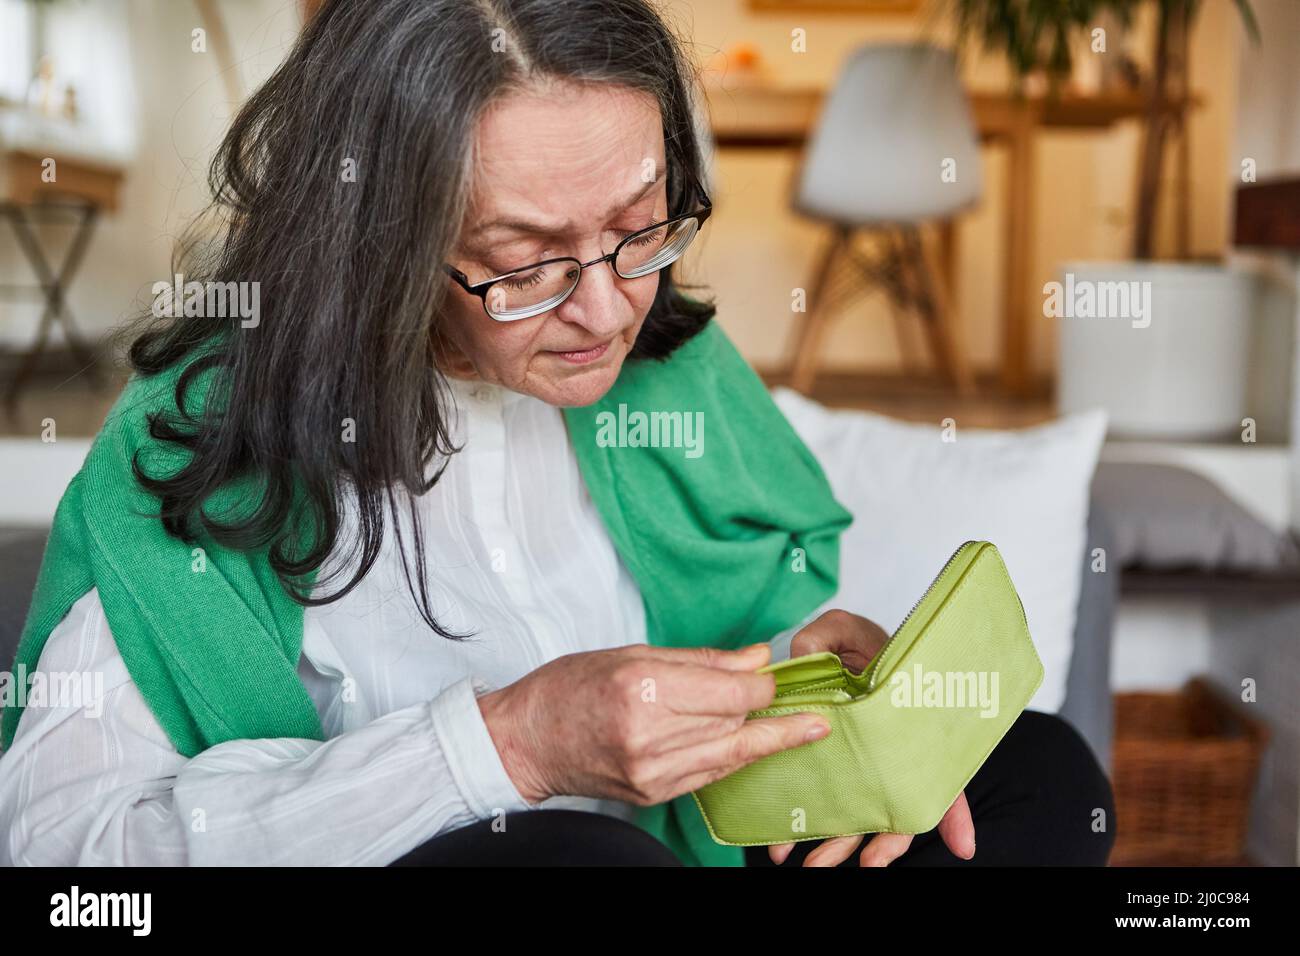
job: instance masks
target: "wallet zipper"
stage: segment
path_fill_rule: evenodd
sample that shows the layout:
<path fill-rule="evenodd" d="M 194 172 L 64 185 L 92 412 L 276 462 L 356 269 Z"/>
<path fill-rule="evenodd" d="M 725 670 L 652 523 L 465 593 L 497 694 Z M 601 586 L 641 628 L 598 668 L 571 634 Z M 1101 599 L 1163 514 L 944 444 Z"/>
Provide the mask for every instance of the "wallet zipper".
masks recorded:
<path fill-rule="evenodd" d="M 972 539 L 965 542 L 953 552 L 927 588 L 913 605 L 886 643 L 881 647 L 866 672 L 868 688 L 875 690 L 876 673 L 886 656 L 887 651 L 903 632 L 914 614 L 931 594 L 952 566 L 968 547 L 980 545 L 981 541 Z M 806 685 L 776 693 L 774 703 L 779 702 L 783 696 L 794 696 L 810 692 L 815 693 L 827 684 L 835 684 L 839 678 L 826 678 Z M 1016 594 L 1023 619 L 1024 615 L 1023 603 Z"/>
<path fill-rule="evenodd" d="M 955 550 L 941 569 L 935 576 L 930 585 L 917 600 L 886 643 L 881 648 L 877 653 L 868 673 L 867 683 L 868 687 L 874 689 L 875 685 L 876 673 L 881 663 L 885 658 L 886 652 L 904 630 L 914 613 L 929 596 L 948 570 L 967 547 L 979 544 L 977 540 L 968 540 Z"/>
<path fill-rule="evenodd" d="M 841 675 L 832 676 L 787 688 L 776 693 L 774 699 L 793 695 L 822 690 L 833 687 L 843 679 Z"/>

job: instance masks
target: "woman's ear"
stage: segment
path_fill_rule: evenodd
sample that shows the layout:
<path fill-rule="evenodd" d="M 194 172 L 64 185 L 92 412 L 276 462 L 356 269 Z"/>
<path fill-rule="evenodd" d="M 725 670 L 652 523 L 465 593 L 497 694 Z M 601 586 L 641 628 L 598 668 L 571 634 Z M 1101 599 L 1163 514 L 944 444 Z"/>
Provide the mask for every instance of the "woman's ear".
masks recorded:
<path fill-rule="evenodd" d="M 460 379 L 475 379 L 479 377 L 475 366 L 469 358 L 450 337 L 435 328 L 431 328 L 428 340 L 428 353 L 431 366 L 441 371 L 444 375 Z"/>

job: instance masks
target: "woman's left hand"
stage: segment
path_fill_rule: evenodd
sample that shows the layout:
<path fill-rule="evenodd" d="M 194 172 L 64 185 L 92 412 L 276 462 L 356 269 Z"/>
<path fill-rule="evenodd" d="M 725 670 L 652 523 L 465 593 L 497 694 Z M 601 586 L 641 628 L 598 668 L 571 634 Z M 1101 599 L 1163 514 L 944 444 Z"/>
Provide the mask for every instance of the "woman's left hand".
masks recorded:
<path fill-rule="evenodd" d="M 838 655 L 846 667 L 855 673 L 861 673 L 890 637 L 879 625 L 861 616 L 837 609 L 828 611 L 796 633 L 791 642 L 790 656 L 795 657 L 827 650 Z M 957 798 L 939 823 L 937 829 L 948 848 L 959 858 L 970 859 L 975 853 L 974 827 L 964 790 Z M 861 849 L 860 866 L 886 866 L 905 853 L 914 837 L 907 834 L 877 833 Z M 803 866 L 837 866 L 856 852 L 863 839 L 862 835 L 828 838 L 807 855 Z M 769 856 L 778 865 L 786 861 L 795 843 L 769 845 Z"/>

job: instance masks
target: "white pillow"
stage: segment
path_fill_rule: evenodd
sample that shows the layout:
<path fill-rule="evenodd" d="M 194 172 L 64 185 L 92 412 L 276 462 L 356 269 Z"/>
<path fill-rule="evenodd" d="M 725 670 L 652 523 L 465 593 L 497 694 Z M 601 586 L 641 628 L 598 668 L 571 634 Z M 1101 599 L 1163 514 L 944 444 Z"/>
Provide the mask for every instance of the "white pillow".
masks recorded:
<path fill-rule="evenodd" d="M 955 427 L 955 440 L 945 442 L 943 426 L 906 423 L 867 412 L 828 409 L 788 389 L 777 388 L 772 397 L 822 465 L 840 502 L 855 516 L 842 538 L 839 593 L 822 608 L 839 607 L 867 616 L 892 633 L 923 593 L 953 551 L 966 540 L 988 540 L 998 546 L 1022 601 L 1033 638 L 1046 673 L 1029 707 L 1055 713 L 1064 701 L 1083 566 L 1090 484 L 1107 427 L 1104 411 L 1087 412 L 1017 432 Z"/>

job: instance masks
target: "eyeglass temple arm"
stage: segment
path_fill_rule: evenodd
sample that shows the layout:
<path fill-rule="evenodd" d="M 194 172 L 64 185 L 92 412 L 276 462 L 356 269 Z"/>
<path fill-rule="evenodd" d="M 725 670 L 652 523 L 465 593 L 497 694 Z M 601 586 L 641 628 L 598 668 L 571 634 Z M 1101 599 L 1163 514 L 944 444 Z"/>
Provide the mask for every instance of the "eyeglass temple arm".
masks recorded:
<path fill-rule="evenodd" d="M 444 264 L 444 270 L 467 292 L 482 298 L 486 301 L 487 290 L 494 280 L 489 280 L 475 285 L 470 283 L 466 274 L 449 264 Z"/>
<path fill-rule="evenodd" d="M 712 203 L 711 199 L 707 193 L 701 180 L 693 171 L 688 169 L 687 175 L 688 181 L 688 185 L 700 199 L 706 208 L 712 208 Z"/>

